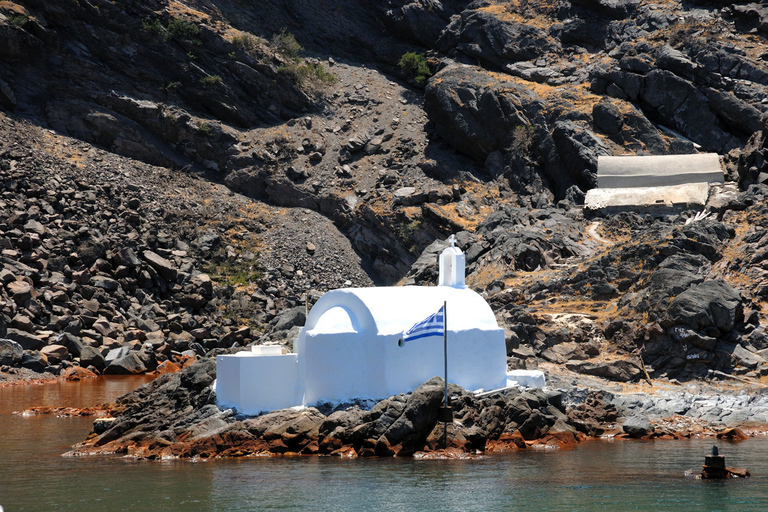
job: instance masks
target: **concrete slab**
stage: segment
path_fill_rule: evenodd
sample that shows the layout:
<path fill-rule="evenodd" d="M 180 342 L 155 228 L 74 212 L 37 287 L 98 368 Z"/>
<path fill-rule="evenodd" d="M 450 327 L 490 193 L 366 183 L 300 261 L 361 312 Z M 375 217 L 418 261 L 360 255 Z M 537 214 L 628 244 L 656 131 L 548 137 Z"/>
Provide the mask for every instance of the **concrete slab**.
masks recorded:
<path fill-rule="evenodd" d="M 632 210 L 653 213 L 659 213 L 703 207 L 707 202 L 709 194 L 709 184 L 705 182 L 669 186 L 593 189 L 587 192 L 585 199 L 585 208 L 589 210 L 606 212 Z"/>
<path fill-rule="evenodd" d="M 718 155 L 713 153 L 702 154 L 643 156 L 599 156 L 598 161 L 598 189 L 605 189 L 645 187 L 662 187 L 695 183 L 722 183 L 724 178 Z"/>

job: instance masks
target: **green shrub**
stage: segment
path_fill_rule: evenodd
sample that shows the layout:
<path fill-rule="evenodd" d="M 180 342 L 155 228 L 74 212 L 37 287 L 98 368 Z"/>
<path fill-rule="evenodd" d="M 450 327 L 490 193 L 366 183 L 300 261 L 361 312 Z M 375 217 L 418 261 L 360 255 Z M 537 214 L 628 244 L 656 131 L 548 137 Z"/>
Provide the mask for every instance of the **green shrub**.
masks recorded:
<path fill-rule="evenodd" d="M 422 228 L 420 220 L 405 220 L 399 225 L 398 230 L 399 234 L 405 248 L 407 249 L 409 253 L 413 254 L 419 249 L 415 239 L 416 232 Z"/>
<path fill-rule="evenodd" d="M 197 126 L 199 134 L 205 137 L 210 137 L 212 134 L 213 129 L 211 125 L 209 123 L 205 122 L 199 122 Z"/>
<path fill-rule="evenodd" d="M 244 51 L 249 53 L 255 50 L 258 46 L 258 38 L 250 34 L 244 34 L 242 35 L 236 36 L 232 39 L 232 43 L 239 48 Z"/>
<path fill-rule="evenodd" d="M 166 82 L 163 86 L 159 87 L 162 91 L 167 92 L 172 92 L 178 89 L 181 85 L 181 83 L 177 81 Z"/>
<path fill-rule="evenodd" d="M 273 36 L 272 43 L 276 51 L 286 59 L 291 61 L 298 62 L 303 51 L 303 47 L 298 43 L 293 34 L 289 33 L 283 28 L 280 33 Z"/>
<path fill-rule="evenodd" d="M 326 86 L 337 81 L 337 77 L 327 70 L 322 64 L 310 62 L 294 63 L 278 68 L 278 72 L 289 76 L 292 81 L 308 94 L 316 96 L 321 96 Z"/>
<path fill-rule="evenodd" d="M 424 55 L 413 52 L 407 52 L 400 58 L 398 65 L 409 80 L 418 85 L 423 85 L 432 74 L 428 66 L 426 57 Z"/>
<path fill-rule="evenodd" d="M 174 39 L 191 41 L 194 43 L 201 44 L 197 38 L 202 30 L 199 27 L 190 22 L 178 19 L 173 19 L 168 23 L 167 30 L 169 37 Z"/>
<path fill-rule="evenodd" d="M 200 80 L 204 85 L 211 86 L 217 86 L 223 83 L 222 77 L 219 75 L 207 75 Z"/>
<path fill-rule="evenodd" d="M 337 80 L 336 76 L 329 72 L 322 64 L 309 62 L 279 68 L 278 70 L 292 75 L 296 82 L 300 84 L 307 85 L 313 83 L 333 83 Z"/>
<path fill-rule="evenodd" d="M 147 18 L 142 21 L 142 29 L 147 32 L 155 34 L 161 34 L 165 32 L 165 29 L 159 19 L 151 19 Z"/>
<path fill-rule="evenodd" d="M 21 28 L 29 21 L 29 17 L 25 15 L 19 15 L 14 15 L 10 17 L 9 21 L 10 25 L 17 28 Z"/>

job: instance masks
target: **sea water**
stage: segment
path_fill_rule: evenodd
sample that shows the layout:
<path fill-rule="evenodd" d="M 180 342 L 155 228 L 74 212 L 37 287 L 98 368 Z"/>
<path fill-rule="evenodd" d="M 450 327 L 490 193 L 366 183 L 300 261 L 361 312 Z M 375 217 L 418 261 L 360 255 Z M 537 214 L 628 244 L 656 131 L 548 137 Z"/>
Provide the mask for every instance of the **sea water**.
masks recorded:
<path fill-rule="evenodd" d="M 603 511 L 768 511 L 768 438 L 755 438 L 735 443 L 713 439 L 638 441 L 590 441 L 571 449 L 544 451 L 525 450 L 464 460 L 372 459 L 343 459 L 326 457 L 256 458 L 203 461 L 136 461 L 117 456 L 60 457 L 70 446 L 86 437 L 93 418 L 59 418 L 52 416 L 24 416 L 10 414 L 35 405 L 62 405 L 84 407 L 111 400 L 142 382 L 125 378 L 0 389 L 0 504 L 6 512 L 66 510 L 89 511 L 151 510 L 176 511 L 327 510 L 338 511 L 383 510 L 391 511 L 410 510 Z M 752 473 L 752 478 L 721 481 L 698 480 L 685 474 L 686 470 L 698 472 L 712 445 L 717 445 L 728 466 L 747 467 Z"/>

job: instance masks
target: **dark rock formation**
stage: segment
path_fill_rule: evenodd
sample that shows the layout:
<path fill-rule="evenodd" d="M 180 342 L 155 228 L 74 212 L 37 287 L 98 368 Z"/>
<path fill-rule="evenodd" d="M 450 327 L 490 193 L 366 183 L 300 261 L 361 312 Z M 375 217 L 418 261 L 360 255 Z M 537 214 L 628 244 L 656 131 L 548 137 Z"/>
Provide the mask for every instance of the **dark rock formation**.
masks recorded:
<path fill-rule="evenodd" d="M 455 422 L 446 427 L 438 421 L 438 411 L 443 402 L 443 382 L 435 377 L 408 395 L 397 395 L 381 401 L 368 411 L 357 408 L 341 409 L 326 415 L 314 408 L 299 410 L 287 409 L 248 419 L 237 418 L 231 410 L 220 410 L 215 404 L 211 386 L 215 375 L 214 360 L 205 360 L 175 374 L 165 375 L 118 400 L 115 410 L 119 415 L 108 425 L 101 424 L 87 440 L 76 447 L 74 453 L 118 453 L 151 458 L 166 456 L 191 457 L 239 456 L 257 453 L 284 454 L 288 453 L 354 456 L 409 456 L 419 451 L 456 450 L 466 452 L 485 451 L 487 443 L 495 450 L 523 448 L 536 443 L 572 444 L 580 440 L 574 428 L 569 424 L 557 392 L 510 390 L 481 399 L 454 385 L 449 385 Z"/>

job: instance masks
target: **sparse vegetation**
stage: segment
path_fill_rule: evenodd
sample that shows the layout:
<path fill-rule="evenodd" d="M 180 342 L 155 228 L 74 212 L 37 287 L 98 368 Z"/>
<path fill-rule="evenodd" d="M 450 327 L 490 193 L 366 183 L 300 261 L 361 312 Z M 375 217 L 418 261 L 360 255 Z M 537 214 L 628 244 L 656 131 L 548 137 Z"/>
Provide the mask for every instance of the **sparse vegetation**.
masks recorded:
<path fill-rule="evenodd" d="M 172 19 L 168 24 L 167 31 L 170 38 L 181 40 L 186 40 L 195 42 L 200 40 L 196 38 L 200 35 L 201 29 L 192 23 L 179 19 Z"/>
<path fill-rule="evenodd" d="M 142 25 L 143 30 L 150 33 L 163 36 L 163 39 L 166 43 L 172 39 L 189 41 L 196 45 L 201 45 L 202 43 L 198 37 L 202 29 L 192 23 L 179 19 L 172 19 L 167 26 L 163 26 L 162 22 L 158 18 L 150 19 L 148 18 L 143 20 Z"/>
<path fill-rule="evenodd" d="M 413 83 L 420 86 L 425 84 L 425 83 L 432 74 L 428 66 L 426 57 L 424 55 L 413 52 L 406 52 L 401 58 L 398 63 L 399 66 L 408 79 Z"/>
<path fill-rule="evenodd" d="M 671 46 L 680 49 L 685 50 L 692 47 L 721 39 L 721 34 L 726 30 L 722 21 L 706 22 L 690 18 L 687 18 L 677 23 L 671 28 L 666 42 Z"/>
<path fill-rule="evenodd" d="M 259 42 L 258 38 L 250 34 L 244 34 L 237 36 L 233 37 L 232 42 L 235 46 L 248 53 L 255 51 L 259 47 Z"/>
<path fill-rule="evenodd" d="M 17 14 L 19 15 L 14 15 L 9 18 L 10 25 L 17 28 L 21 28 L 29 21 L 29 17 L 25 15 Z"/>
<path fill-rule="evenodd" d="M 152 19 L 147 18 L 142 21 L 142 29 L 147 32 L 159 35 L 164 33 L 165 29 L 162 24 L 160 20 L 156 18 Z"/>
<path fill-rule="evenodd" d="M 400 224 L 398 231 L 398 233 L 406 249 L 413 255 L 418 249 L 414 236 L 417 231 L 421 229 L 421 221 L 417 219 L 418 220 L 405 221 Z"/>
<path fill-rule="evenodd" d="M 519 125 L 514 128 L 512 135 L 511 150 L 521 156 L 526 157 L 529 155 L 534 140 L 535 132 L 534 126 L 529 125 L 525 126 L 523 125 Z"/>
<path fill-rule="evenodd" d="M 221 75 L 208 75 L 201 79 L 202 83 L 207 86 L 220 86 L 223 82 Z"/>
<path fill-rule="evenodd" d="M 272 40 L 272 44 L 276 51 L 285 59 L 295 62 L 299 62 L 301 54 L 304 49 L 295 38 L 295 36 L 283 29 L 279 33 L 274 35 Z"/>
<path fill-rule="evenodd" d="M 303 49 L 292 34 L 287 32 L 284 29 L 273 37 L 272 44 L 275 50 L 288 63 L 278 67 L 278 72 L 290 76 L 292 81 L 311 94 L 319 94 L 327 84 L 333 83 L 338 79 L 319 62 L 302 61 L 301 56 Z"/>
<path fill-rule="evenodd" d="M 300 64 L 298 63 L 280 67 L 278 71 L 291 76 L 294 82 L 305 88 L 315 92 L 320 90 L 326 84 L 334 83 L 337 79 L 335 75 L 326 70 L 322 64 L 310 62 L 305 62 Z"/>
<path fill-rule="evenodd" d="M 221 283 L 228 284 L 235 287 L 242 286 L 246 286 L 260 280 L 263 276 L 261 272 L 253 262 L 233 261 L 224 261 L 226 262 L 217 263 L 207 270 L 213 279 Z"/>
<path fill-rule="evenodd" d="M 205 122 L 201 122 L 197 123 L 198 133 L 202 135 L 202 136 L 209 137 L 212 135 L 213 128 L 209 123 Z"/>
<path fill-rule="evenodd" d="M 177 81 L 172 81 L 166 83 L 159 88 L 164 92 L 173 92 L 177 90 L 181 85 L 181 83 Z"/>

